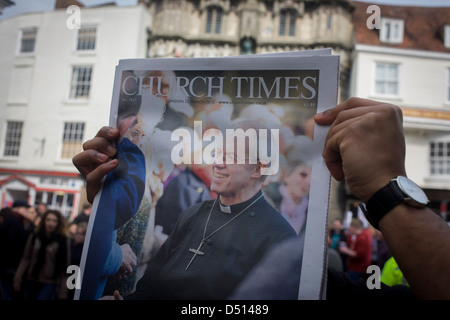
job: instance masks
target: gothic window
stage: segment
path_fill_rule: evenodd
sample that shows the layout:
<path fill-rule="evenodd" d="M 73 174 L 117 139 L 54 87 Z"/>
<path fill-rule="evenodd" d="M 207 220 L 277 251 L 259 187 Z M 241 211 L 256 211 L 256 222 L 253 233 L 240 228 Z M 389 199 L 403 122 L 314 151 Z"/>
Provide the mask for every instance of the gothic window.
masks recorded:
<path fill-rule="evenodd" d="M 282 36 L 295 36 L 296 12 L 293 10 L 282 10 L 280 13 L 280 22 L 279 35 Z"/>
<path fill-rule="evenodd" d="M 211 33 L 220 34 L 221 30 L 222 18 L 222 12 L 223 12 L 222 8 L 214 6 L 208 8 L 207 13 L 206 29 L 206 33 Z"/>

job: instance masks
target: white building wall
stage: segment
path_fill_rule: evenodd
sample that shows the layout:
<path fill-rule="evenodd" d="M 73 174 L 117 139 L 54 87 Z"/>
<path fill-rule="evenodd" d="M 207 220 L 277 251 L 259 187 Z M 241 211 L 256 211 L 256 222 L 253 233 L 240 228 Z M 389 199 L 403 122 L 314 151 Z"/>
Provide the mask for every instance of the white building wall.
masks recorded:
<path fill-rule="evenodd" d="M 66 20 L 69 16 L 64 10 L 20 15 L 0 22 L 0 64 L 3 68 L 0 84 L 0 105 L 1 115 L 0 132 L 4 132 L 6 120 L 24 120 L 24 126 L 20 155 L 17 159 L 0 163 L 11 168 L 74 171 L 70 160 L 61 160 L 59 156 L 61 144 L 63 125 L 64 121 L 78 121 L 86 123 L 85 138 L 92 138 L 100 127 L 108 124 L 109 112 L 115 68 L 120 59 L 145 57 L 146 47 L 145 28 L 150 26 L 150 17 L 144 6 L 122 7 L 81 8 L 81 25 L 93 24 L 98 26 L 96 48 L 93 52 L 76 52 L 77 29 L 67 29 Z M 93 65 L 93 70 L 90 96 L 87 101 L 71 101 L 69 97 L 72 69 L 73 65 Z M 20 28 L 33 26 L 38 28 L 35 51 L 30 54 L 18 54 Z M 45 150 L 41 157 L 39 140 L 45 138 Z"/>
<path fill-rule="evenodd" d="M 66 23 L 71 14 L 63 10 L 25 14 L 0 21 L 0 169 L 11 170 L 33 171 L 33 175 L 24 178 L 33 180 L 38 171 L 48 171 L 78 173 L 70 159 L 60 159 L 64 122 L 85 122 L 84 140 L 91 139 L 102 126 L 108 125 L 110 105 L 115 71 L 115 67 L 121 59 L 146 57 L 146 29 L 151 27 L 151 15 L 143 5 L 126 7 L 108 6 L 80 9 L 81 25 L 97 25 L 96 49 L 88 52 L 76 51 L 78 29 L 68 29 Z M 93 65 L 90 95 L 86 101 L 75 101 L 69 99 L 72 70 L 73 65 Z M 3 157 L 6 123 L 12 120 L 24 122 L 19 156 L 12 158 Z M 37 27 L 37 35 L 34 53 L 19 54 L 21 28 Z M 82 179 L 74 187 L 80 190 Z M 0 173 L 0 180 L 5 178 L 5 173 Z"/>
<path fill-rule="evenodd" d="M 450 111 L 450 106 L 447 100 L 448 81 L 450 64 L 450 54 L 412 50 L 401 50 L 370 46 L 357 45 L 354 54 L 350 92 L 351 96 L 383 101 L 407 108 L 414 108 L 424 111 Z M 438 137 L 449 136 L 450 142 L 450 120 L 413 117 L 405 115 L 404 120 L 406 147 L 406 169 L 409 177 L 424 188 L 450 190 L 450 176 L 444 176 L 430 175 L 430 142 Z M 388 97 L 375 94 L 375 66 L 377 62 L 399 63 L 399 93 L 397 97 Z"/>
<path fill-rule="evenodd" d="M 446 88 L 448 84 L 448 70 L 450 67 L 450 54 L 432 54 L 421 51 L 409 50 L 393 50 L 388 49 L 380 50 L 379 47 L 361 46 L 356 46 L 355 55 L 354 66 L 355 77 L 351 87 L 351 94 L 369 98 L 388 100 L 394 103 L 401 103 L 403 106 L 436 109 L 450 110 L 450 105 L 446 100 Z M 389 98 L 375 94 L 374 80 L 375 78 L 375 66 L 377 62 L 395 63 L 399 64 L 399 96 L 396 98 Z M 365 50 L 373 50 L 372 52 Z"/>

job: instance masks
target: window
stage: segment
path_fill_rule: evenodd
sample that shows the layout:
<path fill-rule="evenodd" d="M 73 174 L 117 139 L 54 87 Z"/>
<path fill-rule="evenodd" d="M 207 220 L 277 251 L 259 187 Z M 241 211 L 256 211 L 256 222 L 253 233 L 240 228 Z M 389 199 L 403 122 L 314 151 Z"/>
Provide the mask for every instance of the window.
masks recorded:
<path fill-rule="evenodd" d="M 388 43 L 398 44 L 403 42 L 404 26 L 404 22 L 403 20 L 383 18 L 381 20 L 380 41 Z"/>
<path fill-rule="evenodd" d="M 444 30 L 444 44 L 446 48 L 450 49 L 450 25 L 445 25 Z"/>
<path fill-rule="evenodd" d="M 74 122 L 66 122 L 64 125 L 64 129 L 62 141 L 62 145 L 61 158 L 64 159 L 70 159 L 82 150 L 82 144 L 84 133 L 84 123 Z"/>
<path fill-rule="evenodd" d="M 376 63 L 375 80 L 375 94 L 383 96 L 398 96 L 399 92 L 398 75 L 398 64 L 388 63 Z"/>
<path fill-rule="evenodd" d="M 279 35 L 282 36 L 288 35 L 289 36 L 294 36 L 295 34 L 296 13 L 292 10 L 284 10 L 280 12 L 280 22 Z"/>
<path fill-rule="evenodd" d="M 447 74 L 446 91 L 446 103 L 450 103 L 450 68 L 448 68 L 447 70 Z"/>
<path fill-rule="evenodd" d="M 328 14 L 327 19 L 327 29 L 330 30 L 332 26 L 332 15 L 330 14 Z"/>
<path fill-rule="evenodd" d="M 430 171 L 431 175 L 450 175 L 450 141 L 435 141 L 430 143 Z"/>
<path fill-rule="evenodd" d="M 34 52 L 36 39 L 37 32 L 37 28 L 28 28 L 22 30 L 21 36 L 20 53 L 29 53 Z"/>
<path fill-rule="evenodd" d="M 74 66 L 73 68 L 72 75 L 70 95 L 70 99 L 84 99 L 89 97 L 91 82 L 92 66 Z"/>
<path fill-rule="evenodd" d="M 22 130 L 23 122 L 9 121 L 7 123 L 5 142 L 4 150 L 3 154 L 4 156 L 15 157 L 19 156 L 20 145 L 21 143 Z"/>
<path fill-rule="evenodd" d="M 222 9 L 219 7 L 209 7 L 207 12 L 206 33 L 214 33 L 219 34 L 221 31 L 222 13 Z"/>
<path fill-rule="evenodd" d="M 66 193 L 62 191 L 50 192 L 52 191 L 37 191 L 36 194 L 35 203 L 41 202 L 46 204 L 49 209 L 56 210 L 60 210 L 64 216 L 70 220 L 73 209 L 74 201 L 74 193 Z"/>
<path fill-rule="evenodd" d="M 95 50 L 96 40 L 96 28 L 95 26 L 92 26 L 88 27 L 81 27 L 78 32 L 77 50 L 80 51 L 91 50 Z"/>

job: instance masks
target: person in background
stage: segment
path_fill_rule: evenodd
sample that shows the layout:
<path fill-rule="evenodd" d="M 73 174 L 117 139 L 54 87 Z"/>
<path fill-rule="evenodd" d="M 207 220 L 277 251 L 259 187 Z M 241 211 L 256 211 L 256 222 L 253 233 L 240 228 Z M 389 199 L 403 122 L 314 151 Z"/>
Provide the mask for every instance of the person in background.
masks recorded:
<path fill-rule="evenodd" d="M 359 219 L 355 218 L 350 222 L 349 234 L 347 238 L 347 246 L 340 246 L 338 250 L 347 256 L 346 263 L 347 261 L 347 272 L 352 280 L 357 281 L 361 278 L 364 278 L 367 268 L 371 264 L 372 250 L 372 241 L 363 227 L 362 223 Z"/>
<path fill-rule="evenodd" d="M 70 235 L 70 265 L 80 266 L 82 254 L 87 228 L 88 222 L 83 221 L 74 225 L 73 231 L 74 229 L 74 233 Z M 71 301 L 74 297 L 75 290 L 74 289 L 68 290 L 67 299 Z"/>
<path fill-rule="evenodd" d="M 73 221 L 76 225 L 77 224 L 83 221 L 88 223 L 90 215 L 91 214 L 92 206 L 90 203 L 85 203 L 82 208 L 82 210 L 79 214 Z"/>
<path fill-rule="evenodd" d="M 15 291 L 19 292 L 23 290 L 25 300 L 42 300 L 65 299 L 67 294 L 66 277 L 67 279 L 66 271 L 70 261 L 70 244 L 65 217 L 58 210 L 48 210 L 43 216 L 38 226 L 34 232 L 29 235 L 22 258 L 13 279 L 13 287 Z M 57 288 L 57 284 L 61 284 L 60 288 Z"/>
<path fill-rule="evenodd" d="M 12 300 L 16 295 L 13 289 L 13 278 L 22 256 L 28 236 L 34 230 L 34 226 L 33 222 L 35 217 L 28 215 L 30 206 L 25 200 L 15 200 L 12 206 L 4 216 L 3 221 L 0 225 L 0 281 L 4 300 Z"/>
<path fill-rule="evenodd" d="M 344 246 L 345 246 L 347 242 L 347 238 L 346 231 L 343 226 L 342 220 L 340 219 L 335 219 L 333 222 L 332 227 L 329 231 L 329 247 L 331 250 L 335 250 L 338 255 L 339 255 L 342 262 L 343 271 L 347 270 L 346 266 L 347 264 L 347 256 L 346 254 L 339 251 L 339 247 Z"/>
<path fill-rule="evenodd" d="M 48 209 L 48 205 L 42 202 L 38 202 L 35 206 L 35 207 L 37 214 L 37 215 L 36 219 L 35 224 L 38 225 L 40 220 L 44 214 Z"/>
<path fill-rule="evenodd" d="M 400 285 L 404 285 L 409 286 L 407 281 L 403 275 L 403 274 L 395 260 L 393 256 L 386 261 L 386 262 L 383 267 L 380 278 L 380 281 L 385 284 L 389 286 Z"/>
<path fill-rule="evenodd" d="M 389 250 L 389 248 L 386 242 L 385 242 L 382 234 L 381 231 L 371 227 L 370 230 L 372 234 L 373 251 L 372 252 L 372 265 L 376 265 L 382 268 L 388 259 L 391 258 L 391 254 Z"/>

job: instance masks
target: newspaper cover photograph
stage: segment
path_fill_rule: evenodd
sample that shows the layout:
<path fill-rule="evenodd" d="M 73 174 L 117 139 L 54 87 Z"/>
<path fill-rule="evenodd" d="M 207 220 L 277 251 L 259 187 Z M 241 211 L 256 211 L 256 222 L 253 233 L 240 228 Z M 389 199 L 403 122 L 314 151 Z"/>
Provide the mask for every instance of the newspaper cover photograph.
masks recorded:
<path fill-rule="evenodd" d="M 229 299 L 270 252 L 287 240 L 298 241 L 300 256 L 297 299 L 321 299 L 324 293 L 327 245 L 326 238 L 330 175 L 321 155 L 328 128 L 313 125 L 313 115 L 337 105 L 339 57 L 331 54 L 330 50 L 310 51 L 222 58 L 136 59 L 121 60 L 116 68 L 110 114 L 110 125 L 119 128 L 120 136 L 116 142 L 118 167 L 105 177 L 102 188 L 94 200 L 80 266 L 81 286 L 75 293 L 75 299 L 90 300 L 112 295 L 117 290 L 124 299 Z"/>

